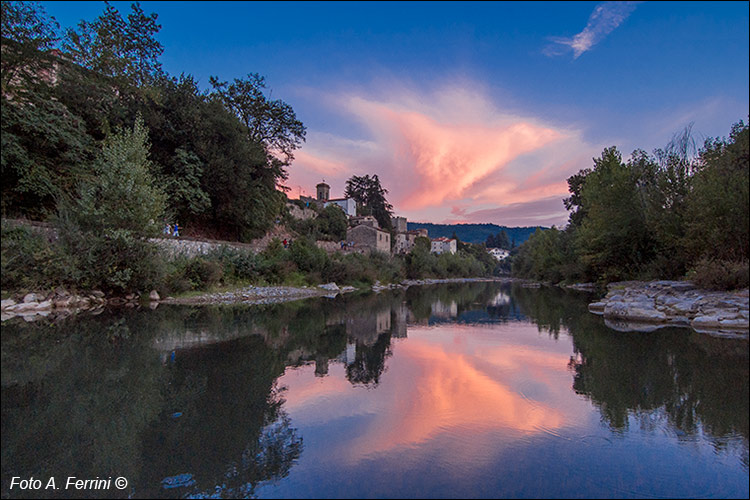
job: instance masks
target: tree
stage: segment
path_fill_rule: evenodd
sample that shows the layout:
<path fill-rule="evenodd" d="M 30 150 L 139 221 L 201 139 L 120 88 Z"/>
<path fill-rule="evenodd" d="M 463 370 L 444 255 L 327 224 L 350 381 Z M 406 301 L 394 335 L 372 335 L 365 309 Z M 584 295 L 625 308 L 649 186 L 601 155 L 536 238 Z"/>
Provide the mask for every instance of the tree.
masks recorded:
<path fill-rule="evenodd" d="M 267 152 L 283 166 L 289 166 L 293 158 L 293 151 L 298 148 L 305 139 L 306 130 L 302 122 L 298 120 L 291 106 L 280 100 L 271 100 L 265 96 L 264 91 L 266 89 L 265 78 L 256 73 L 251 73 L 244 79 L 234 79 L 233 83 L 220 82 L 217 77 L 211 77 L 210 81 L 215 93 L 229 110 L 238 117 L 245 126 L 250 140 L 263 144 Z"/>
<path fill-rule="evenodd" d="M 357 203 L 358 207 L 358 214 L 363 215 L 372 215 L 378 222 L 381 228 L 390 231 L 392 230 L 392 225 L 391 218 L 393 214 L 393 208 L 384 196 L 389 192 L 381 186 L 378 176 L 376 174 L 370 177 L 370 175 L 360 176 L 353 176 L 346 181 L 345 197 L 354 199 Z"/>
<path fill-rule="evenodd" d="M 637 155 L 627 164 L 623 163 L 620 152 L 614 147 L 605 148 L 600 158 L 594 158 L 594 170 L 587 175 L 580 194 L 581 207 L 586 215 L 583 219 L 577 233 L 576 243 L 583 263 L 591 269 L 596 277 L 609 281 L 623 278 L 637 272 L 642 265 L 650 260 L 654 253 L 654 243 L 646 227 L 643 205 L 639 190 L 640 185 L 649 172 L 643 170 L 643 164 Z"/>
<path fill-rule="evenodd" d="M 686 247 L 689 249 L 692 260 L 708 257 L 727 260 L 747 260 L 750 241 L 748 232 L 750 223 L 749 208 L 750 202 L 748 193 L 750 163 L 749 126 L 741 121 L 733 125 L 728 139 L 707 139 L 699 154 L 699 162 L 693 180 L 692 190 L 687 197 Z"/>
<path fill-rule="evenodd" d="M 116 82 L 127 85 L 138 86 L 151 83 L 162 74 L 161 63 L 157 60 L 163 51 L 163 46 L 154 37 L 162 27 L 157 22 L 157 14 L 146 15 L 138 2 L 131 5 L 131 12 L 125 20 L 117 9 L 105 1 L 106 6 L 102 15 L 92 22 L 81 21 L 78 26 L 78 31 L 70 28 L 66 30 L 65 49 L 77 64 L 105 76 L 114 78 Z"/>
<path fill-rule="evenodd" d="M 321 211 L 316 220 L 320 234 L 325 239 L 329 239 L 335 241 L 341 241 L 346 239 L 346 235 L 348 224 L 347 217 L 341 208 L 336 205 L 329 205 Z"/>
<path fill-rule="evenodd" d="M 137 236 L 155 235 L 159 231 L 166 197 L 162 190 L 156 186 L 151 171 L 152 165 L 148 158 L 149 152 L 148 130 L 144 126 L 143 122 L 139 117 L 131 129 L 120 130 L 105 140 L 103 147 L 93 166 L 94 177 L 81 183 L 78 192 L 79 198 L 73 201 L 73 218 L 81 230 L 99 234 L 108 229 L 123 229 Z"/>
<path fill-rule="evenodd" d="M 0 6 L 0 17 L 2 41 L 1 76 L 3 95 L 9 94 L 12 88 L 14 93 L 28 89 L 30 85 L 39 81 L 41 76 L 51 69 L 55 57 L 49 51 L 55 47 L 59 37 L 57 32 L 59 25 L 53 17 L 48 18 L 43 7 L 32 3 L 17 1 L 1 1 Z"/>

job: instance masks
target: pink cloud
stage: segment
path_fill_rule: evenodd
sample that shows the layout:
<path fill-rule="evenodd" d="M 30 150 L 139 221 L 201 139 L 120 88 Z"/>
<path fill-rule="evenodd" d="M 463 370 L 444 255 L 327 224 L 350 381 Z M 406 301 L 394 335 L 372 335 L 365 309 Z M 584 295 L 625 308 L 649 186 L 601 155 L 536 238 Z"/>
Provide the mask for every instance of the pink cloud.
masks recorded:
<path fill-rule="evenodd" d="M 467 83 L 462 87 L 449 88 L 430 93 L 408 91 L 395 85 L 388 88 L 388 99 L 374 97 L 363 92 L 326 95 L 319 100 L 340 111 L 345 117 L 360 122 L 357 128 L 364 137 L 356 139 L 311 130 L 307 142 L 290 169 L 289 185 L 294 195 L 300 190 L 314 193 L 314 185 L 323 178 L 330 184 L 332 196 L 342 196 L 346 180 L 353 175 L 377 174 L 388 191 L 388 198 L 397 213 L 415 221 L 490 222 L 508 225 L 520 225 L 519 220 L 553 220 L 557 223 L 566 218 L 561 199 L 568 194 L 566 179 L 577 171 L 590 165 L 590 159 L 601 149 L 584 143 L 578 130 L 545 123 L 537 118 L 501 110 L 474 85 Z M 537 203 L 557 196 L 558 206 L 546 214 L 537 213 L 540 207 L 552 207 L 548 202 Z M 529 206 L 536 215 L 522 216 L 522 206 Z M 476 220 L 481 216 L 510 217 L 516 217 L 514 222 L 503 218 Z"/>
<path fill-rule="evenodd" d="M 443 202 L 462 198 L 472 186 L 493 172 L 500 170 L 521 155 L 532 151 L 563 137 L 562 133 L 547 127 L 538 126 L 525 121 L 508 124 L 466 124 L 442 123 L 427 114 L 411 110 L 404 110 L 388 104 L 356 98 L 350 100 L 350 109 L 368 125 L 393 151 L 393 163 L 408 167 L 411 171 L 410 182 L 400 188 L 394 201 L 406 210 L 439 205 Z"/>

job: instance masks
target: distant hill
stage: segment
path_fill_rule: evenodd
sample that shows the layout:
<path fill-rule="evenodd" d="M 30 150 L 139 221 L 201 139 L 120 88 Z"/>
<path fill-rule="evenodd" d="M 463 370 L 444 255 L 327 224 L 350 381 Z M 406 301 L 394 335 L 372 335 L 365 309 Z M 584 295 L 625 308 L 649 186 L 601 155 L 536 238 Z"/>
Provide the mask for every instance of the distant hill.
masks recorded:
<path fill-rule="evenodd" d="M 451 237 L 454 232 L 461 242 L 478 243 L 484 243 L 488 236 L 496 234 L 505 229 L 511 242 L 515 241 L 516 247 L 522 243 L 539 228 L 544 229 L 548 229 L 540 226 L 532 227 L 509 227 L 486 223 L 484 224 L 440 224 L 413 222 L 408 222 L 407 228 L 410 230 L 424 228 L 428 230 L 428 234 L 430 238 L 445 237 Z"/>

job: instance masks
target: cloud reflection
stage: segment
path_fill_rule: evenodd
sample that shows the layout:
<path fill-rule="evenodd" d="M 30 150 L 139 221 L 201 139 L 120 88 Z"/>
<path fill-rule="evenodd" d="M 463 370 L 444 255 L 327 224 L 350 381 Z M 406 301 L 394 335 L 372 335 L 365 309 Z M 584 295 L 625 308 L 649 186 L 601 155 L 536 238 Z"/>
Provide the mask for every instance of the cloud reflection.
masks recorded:
<path fill-rule="evenodd" d="M 334 452 L 355 462 L 368 456 L 422 445 L 436 439 L 451 438 L 455 453 L 472 453 L 472 447 L 482 446 L 483 440 L 473 439 L 485 432 L 501 432 L 510 436 L 525 436 L 554 432 L 576 420 L 575 409 L 567 408 L 557 395 L 565 393 L 569 386 L 568 355 L 538 350 L 515 344 L 496 345 L 496 340 L 481 341 L 481 336 L 472 335 L 471 339 L 457 331 L 448 336 L 435 334 L 415 335 L 419 328 L 410 328 L 409 339 L 398 344 L 379 387 L 365 393 L 350 385 L 342 385 L 343 369 L 338 364 L 325 379 L 314 379 L 305 371 L 286 374 L 279 382 L 288 387 L 286 408 L 299 425 L 345 418 L 363 418 L 354 436 L 343 437 Z"/>

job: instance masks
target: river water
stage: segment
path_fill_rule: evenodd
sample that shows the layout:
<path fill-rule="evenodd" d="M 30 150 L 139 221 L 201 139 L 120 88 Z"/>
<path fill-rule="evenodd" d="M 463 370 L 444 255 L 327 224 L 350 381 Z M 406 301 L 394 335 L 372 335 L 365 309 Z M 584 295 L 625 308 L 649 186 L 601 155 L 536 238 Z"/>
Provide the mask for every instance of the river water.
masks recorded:
<path fill-rule="evenodd" d="M 2 324 L 2 497 L 160 497 L 164 498 L 403 497 L 606 497 L 627 498 L 748 497 L 748 340 L 717 338 L 683 329 L 665 329 L 649 333 L 617 333 L 587 311 L 588 294 L 551 289 L 530 289 L 493 282 L 414 287 L 399 292 L 307 300 L 272 306 L 193 307 L 171 306 L 29 323 L 17 318 Z M 101 480 L 98 490 L 67 488 L 68 478 Z M 18 480 L 40 479 L 41 489 L 19 489 Z M 124 490 L 114 486 L 117 477 L 128 480 Z M 54 477 L 56 489 L 45 488 Z"/>

